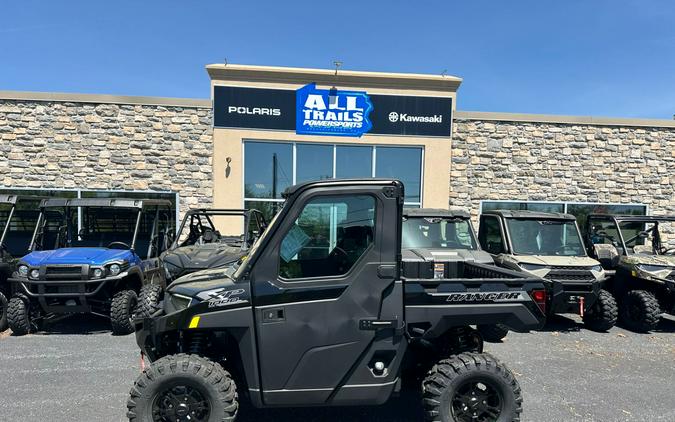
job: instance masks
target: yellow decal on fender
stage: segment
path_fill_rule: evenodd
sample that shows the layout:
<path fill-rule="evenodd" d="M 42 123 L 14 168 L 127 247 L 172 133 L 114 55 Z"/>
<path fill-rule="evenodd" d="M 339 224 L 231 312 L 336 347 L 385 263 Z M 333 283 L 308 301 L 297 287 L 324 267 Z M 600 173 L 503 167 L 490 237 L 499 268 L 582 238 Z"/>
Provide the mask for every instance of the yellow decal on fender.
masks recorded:
<path fill-rule="evenodd" d="M 194 316 L 191 321 L 188 328 L 192 329 L 197 328 L 200 320 L 200 316 Z"/>

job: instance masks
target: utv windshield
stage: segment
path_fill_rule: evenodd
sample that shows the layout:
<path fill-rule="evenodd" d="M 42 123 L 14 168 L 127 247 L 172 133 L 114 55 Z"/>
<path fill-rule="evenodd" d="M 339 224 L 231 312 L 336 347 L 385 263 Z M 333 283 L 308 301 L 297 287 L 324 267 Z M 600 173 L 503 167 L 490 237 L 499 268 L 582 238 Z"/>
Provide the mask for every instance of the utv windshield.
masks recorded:
<path fill-rule="evenodd" d="M 542 220 L 509 218 L 506 221 L 514 253 L 522 255 L 575 256 L 585 256 L 586 254 L 575 222 L 562 220 Z"/>
<path fill-rule="evenodd" d="M 667 222 L 651 222 L 629 221 L 620 221 L 619 227 L 627 249 L 627 253 L 631 254 L 654 255 L 669 253 L 674 249 L 669 249 L 668 243 L 668 239 L 665 239 L 663 233 L 668 230 L 663 230 L 664 226 L 668 224 Z"/>
<path fill-rule="evenodd" d="M 243 211 L 210 211 L 190 214 L 186 216 L 174 247 L 220 243 L 236 248 L 249 248 L 261 234 L 264 228 L 264 222 L 259 212 L 252 211 L 248 214 Z"/>
<path fill-rule="evenodd" d="M 408 249 L 437 248 L 456 249 L 475 250 L 477 247 L 473 231 L 471 226 L 469 220 L 463 219 L 442 218 L 436 217 L 411 217 L 404 220 L 402 226 L 402 249 Z"/>
<path fill-rule="evenodd" d="M 80 225 L 77 224 L 78 209 L 69 209 L 69 218 L 68 227 L 69 233 L 67 247 L 107 247 L 113 242 L 120 242 L 131 247 L 134 240 L 134 235 L 140 210 L 131 208 L 85 207 L 80 207 L 79 212 L 81 216 Z M 151 231 L 152 221 L 141 221 L 141 231 Z"/>

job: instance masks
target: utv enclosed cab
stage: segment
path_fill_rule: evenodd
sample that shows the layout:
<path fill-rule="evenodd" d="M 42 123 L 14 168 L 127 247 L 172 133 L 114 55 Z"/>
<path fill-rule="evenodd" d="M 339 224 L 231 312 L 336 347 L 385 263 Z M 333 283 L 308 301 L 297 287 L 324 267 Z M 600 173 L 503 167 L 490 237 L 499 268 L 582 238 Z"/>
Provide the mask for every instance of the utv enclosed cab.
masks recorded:
<path fill-rule="evenodd" d="M 167 283 L 185 275 L 200 270 L 226 266 L 236 262 L 243 257 L 261 234 L 266 224 L 262 213 L 256 210 L 208 209 L 194 209 L 187 212 L 182 222 L 176 238 L 170 249 L 162 253 L 161 260 L 165 268 Z"/>
<path fill-rule="evenodd" d="M 502 415 L 510 421 L 520 413 L 520 391 L 511 373 L 489 355 L 480 354 L 483 343 L 471 324 L 503 322 L 522 330 L 540 327 L 543 317 L 538 299 L 543 290 L 541 279 L 503 270 L 502 276 L 486 281 L 481 264 L 471 264 L 459 278 L 411 277 L 402 276 L 401 241 L 403 185 L 396 180 L 333 180 L 308 183 L 288 188 L 286 202 L 234 273 L 223 269 L 210 269 L 191 274 L 169 286 L 162 309 L 152 316 L 137 320 L 137 341 L 144 355 L 153 362 L 134 385 L 128 403 L 128 415 L 131 421 L 150 421 L 154 415 L 171 415 L 177 405 L 194 420 L 235 420 L 239 398 L 249 400 L 255 407 L 382 404 L 401 390 L 405 378 L 418 388 L 426 375 L 424 392 L 429 420 L 451 421 L 450 412 L 466 412 L 464 402 L 471 399 L 470 388 L 486 385 L 485 401 L 476 405 L 474 412 L 488 418 Z"/>
<path fill-rule="evenodd" d="M 11 285 L 8 280 L 16 268 L 17 258 L 28 253 L 31 240 L 39 212 L 38 207 L 42 198 L 34 196 L 22 195 L 12 195 L 0 194 L 0 332 L 7 329 L 7 309 L 8 301 L 11 296 Z"/>
<path fill-rule="evenodd" d="M 614 300 L 608 292 L 603 290 L 607 275 L 599 262 L 587 255 L 575 217 L 569 214 L 513 210 L 485 211 L 480 217 L 479 240 L 484 250 L 492 255 L 497 265 L 514 270 L 542 277 L 548 281 L 547 314 L 566 313 L 579 313 L 589 328 L 605 331 L 615 324 L 617 311 Z"/>
<path fill-rule="evenodd" d="M 9 324 L 16 334 L 30 332 L 41 322 L 63 314 L 90 313 L 110 317 L 115 333 L 129 332 L 132 328 L 130 321 L 136 306 L 137 295 L 145 284 L 163 284 L 163 273 L 157 256 L 169 245 L 173 235 L 175 217 L 170 201 L 149 199 L 98 198 L 82 199 L 49 199 L 41 201 L 40 212 L 31 243 L 31 252 L 21 258 L 11 279 L 15 293 L 10 303 Z"/>
<path fill-rule="evenodd" d="M 675 239 L 673 235 L 675 228 L 675 216 L 646 216 L 590 214 L 587 219 L 584 232 L 586 245 L 589 253 L 600 261 L 605 269 L 615 274 L 607 286 L 619 302 L 620 318 L 627 327 L 635 331 L 642 332 L 650 331 L 656 327 L 661 313 L 675 314 Z M 671 236 L 668 240 L 664 238 L 665 233 Z"/>

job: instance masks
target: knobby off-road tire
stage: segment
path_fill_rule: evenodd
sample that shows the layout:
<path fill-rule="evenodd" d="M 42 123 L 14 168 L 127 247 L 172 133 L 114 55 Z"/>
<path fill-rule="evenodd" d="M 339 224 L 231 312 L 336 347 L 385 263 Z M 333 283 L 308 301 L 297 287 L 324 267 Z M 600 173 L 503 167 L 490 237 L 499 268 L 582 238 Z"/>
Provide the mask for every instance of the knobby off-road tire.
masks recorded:
<path fill-rule="evenodd" d="M 499 324 L 492 325 L 478 325 L 477 329 L 485 341 L 495 343 L 501 342 L 507 335 L 509 330 L 506 326 Z"/>
<path fill-rule="evenodd" d="M 618 317 L 618 305 L 613 295 L 605 290 L 600 290 L 598 298 L 591 308 L 584 314 L 583 322 L 589 330 L 604 332 L 608 330 L 616 324 Z"/>
<path fill-rule="evenodd" d="M 8 317 L 7 317 L 9 301 L 5 295 L 0 290 L 0 332 L 5 331 L 8 327 Z"/>
<path fill-rule="evenodd" d="M 112 333 L 115 335 L 124 335 L 129 334 L 135 331 L 132 321 L 136 310 L 138 298 L 134 290 L 122 290 L 115 294 L 111 302 L 111 319 Z"/>
<path fill-rule="evenodd" d="M 236 386 L 229 373 L 218 364 L 196 355 L 178 354 L 161 358 L 149 365 L 133 384 L 127 404 L 127 416 L 131 422 L 180 421 L 209 422 L 235 422 L 239 406 Z M 183 416 L 173 420 L 174 415 Z"/>
<path fill-rule="evenodd" d="M 522 410 L 522 394 L 521 389 L 513 373 L 490 354 L 470 352 L 457 355 L 439 362 L 432 368 L 423 382 L 423 400 L 426 422 L 434 422 L 496 421 L 503 422 L 519 421 Z"/>
<path fill-rule="evenodd" d="M 626 293 L 623 299 L 619 309 L 621 321 L 628 329 L 638 332 L 648 332 L 656 328 L 661 312 L 659 303 L 655 296 L 650 292 L 642 290 L 633 290 Z"/>
<path fill-rule="evenodd" d="M 31 322 L 30 307 L 28 300 L 22 296 L 16 295 L 10 299 L 7 309 L 7 319 L 9 327 L 15 336 L 22 336 L 31 333 L 33 326 Z"/>
<path fill-rule="evenodd" d="M 138 296 L 138 303 L 135 316 L 137 318 L 148 318 L 160 309 L 160 302 L 163 296 L 163 290 L 161 286 L 150 284 L 142 287 Z"/>

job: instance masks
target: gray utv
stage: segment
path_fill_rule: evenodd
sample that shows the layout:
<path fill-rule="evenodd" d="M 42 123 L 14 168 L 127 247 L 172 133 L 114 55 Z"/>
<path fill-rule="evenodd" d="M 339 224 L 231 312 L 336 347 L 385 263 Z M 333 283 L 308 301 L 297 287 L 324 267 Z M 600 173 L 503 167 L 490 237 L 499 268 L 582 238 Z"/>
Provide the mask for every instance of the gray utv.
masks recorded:
<path fill-rule="evenodd" d="M 494 357 L 484 352 L 481 334 L 469 326 L 502 322 L 519 331 L 538 328 L 543 323 L 544 289 L 541 279 L 476 263 L 440 260 L 418 262 L 408 268 L 401 260 L 401 231 L 404 191 L 400 181 L 371 179 L 367 180 L 328 180 L 297 185 L 285 191 L 286 203 L 238 266 L 194 273 L 175 281 L 168 289 L 162 308 L 154 316 L 136 320 L 136 337 L 143 355 L 152 362 L 141 372 L 130 392 L 127 415 L 130 421 L 235 421 L 241 399 L 257 407 L 381 405 L 412 385 L 421 393 L 427 421 L 517 420 L 522 410 L 522 393 L 513 373 Z"/>

